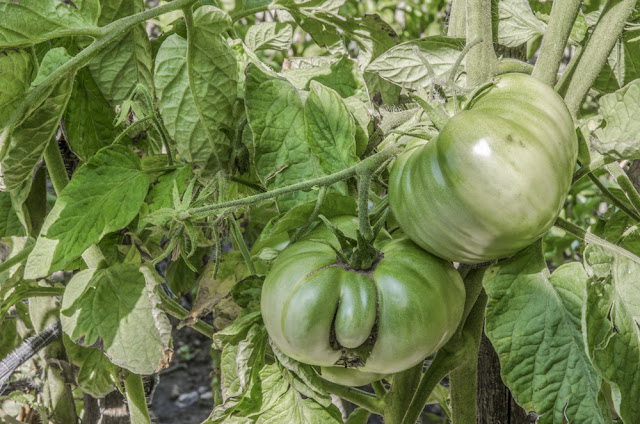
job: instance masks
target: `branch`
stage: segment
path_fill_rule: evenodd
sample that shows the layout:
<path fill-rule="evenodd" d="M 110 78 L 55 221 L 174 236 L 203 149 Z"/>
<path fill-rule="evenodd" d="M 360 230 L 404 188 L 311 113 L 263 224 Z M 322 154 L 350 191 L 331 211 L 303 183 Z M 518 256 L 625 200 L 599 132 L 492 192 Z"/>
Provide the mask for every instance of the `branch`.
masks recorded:
<path fill-rule="evenodd" d="M 553 2 L 549 23 L 542 42 L 542 47 L 533 71 L 532 76 L 542 81 L 551 86 L 555 85 L 558 71 L 563 55 L 566 44 L 571 32 L 574 23 L 580 10 L 582 0 L 565 0 Z"/>
<path fill-rule="evenodd" d="M 256 204 L 262 201 L 297 191 L 309 190 L 316 186 L 329 186 L 340 181 L 368 172 L 374 172 L 389 158 L 401 152 L 403 145 L 393 145 L 363 160 L 359 163 L 351 167 L 335 173 L 309 180 L 239 199 L 195 208 L 191 208 L 179 214 L 178 219 L 182 220 L 205 217 L 213 214 L 218 211 L 225 209 Z"/>
<path fill-rule="evenodd" d="M 594 30 L 577 64 L 565 96 L 565 101 L 572 116 L 576 117 L 584 98 L 595 81 L 615 44 L 622 33 L 627 19 L 636 5 L 636 0 L 609 0 L 606 5 Z"/>
<path fill-rule="evenodd" d="M 375 396 L 356 388 L 343 386 L 323 379 L 320 379 L 323 388 L 328 392 L 336 395 L 348 401 L 366 409 L 376 414 L 381 415 L 383 414 L 383 402 Z"/>
<path fill-rule="evenodd" d="M 618 183 L 633 207 L 638 214 L 640 214 L 640 195 L 629 178 L 622 170 L 618 164 L 612 163 L 605 166 L 610 175 L 614 177 Z"/>
<path fill-rule="evenodd" d="M 481 84 L 487 81 L 496 73 L 498 63 L 493 44 L 491 5 L 492 0 L 467 0 L 466 15 L 467 19 L 466 40 L 473 40 L 478 39 L 482 40 L 480 44 L 470 50 L 467 58 L 466 67 L 468 78 L 468 86 L 473 87 Z"/>

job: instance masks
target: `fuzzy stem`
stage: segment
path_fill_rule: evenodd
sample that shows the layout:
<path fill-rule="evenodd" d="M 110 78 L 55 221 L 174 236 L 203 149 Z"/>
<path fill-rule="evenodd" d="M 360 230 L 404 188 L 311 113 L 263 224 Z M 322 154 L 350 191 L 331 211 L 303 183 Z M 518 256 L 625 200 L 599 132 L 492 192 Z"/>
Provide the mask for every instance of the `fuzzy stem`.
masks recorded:
<path fill-rule="evenodd" d="M 385 406 L 384 417 L 385 424 L 401 424 L 408 408 L 412 400 L 412 396 L 415 392 L 421 380 L 424 361 L 422 361 L 413 367 L 401 372 L 394 374 L 391 387 L 384 399 Z"/>
<path fill-rule="evenodd" d="M 242 232 L 234 216 L 232 214 L 229 218 L 231 225 L 232 235 L 238 246 L 240 250 L 246 264 L 249 269 L 251 275 L 256 275 L 257 273 L 254 265 L 251 259 L 251 256 L 248 248 L 244 240 Z"/>
<path fill-rule="evenodd" d="M 532 76 L 542 81 L 551 86 L 555 85 L 558 71 L 563 55 L 565 47 L 575 21 L 579 12 L 582 0 L 564 0 L 553 2 L 549 23 L 542 43 L 541 50 L 533 71 Z"/>
<path fill-rule="evenodd" d="M 59 149 L 57 141 L 53 138 L 49 143 L 44 152 L 45 163 L 55 192 L 59 195 L 60 193 L 69 182 L 69 178 Z"/>
<path fill-rule="evenodd" d="M 297 241 L 303 236 L 305 235 L 307 231 L 310 227 L 317 219 L 327 194 L 327 190 L 326 186 L 322 186 L 324 187 L 320 187 L 317 200 L 313 210 L 306 222 L 294 236 L 291 241 L 291 243 L 295 243 Z"/>
<path fill-rule="evenodd" d="M 572 116 L 576 117 L 584 98 L 595 81 L 615 44 L 622 33 L 627 19 L 636 5 L 637 0 L 609 0 L 605 6 L 592 34 L 577 64 L 565 96 L 565 102 Z"/>
<path fill-rule="evenodd" d="M 383 398 L 387 393 L 387 391 L 382 382 L 382 380 L 377 380 L 379 381 L 376 381 L 371 384 L 374 391 L 374 392 L 379 399 Z"/>
<path fill-rule="evenodd" d="M 151 420 L 149 414 L 142 380 L 141 376 L 130 372 L 124 382 L 126 396 L 131 422 L 133 424 L 151 424 Z"/>
<path fill-rule="evenodd" d="M 470 50 L 467 56 L 467 63 L 466 67 L 468 76 L 468 86 L 473 87 L 481 84 L 487 81 L 496 73 L 498 63 L 493 44 L 492 22 L 491 7 L 492 0 L 467 0 L 466 19 L 467 19 L 466 38 L 468 40 L 482 39 L 481 43 Z"/>
<path fill-rule="evenodd" d="M 323 379 L 320 379 L 321 383 L 324 389 L 328 392 L 336 395 L 348 401 L 366 409 L 376 414 L 382 415 L 383 411 L 383 402 L 375 396 L 356 388 L 343 386 Z"/>
<path fill-rule="evenodd" d="M 588 165 L 584 166 L 584 165 L 579 168 L 574 174 L 572 180 L 572 185 L 577 182 L 585 176 L 602 167 L 605 165 L 614 161 L 614 159 L 608 158 L 603 155 L 594 160 Z"/>
<path fill-rule="evenodd" d="M 168 296 L 161 285 L 157 287 L 156 292 L 161 300 L 160 307 L 163 311 L 176 318 L 182 320 L 186 318 L 189 312 Z M 214 328 L 205 322 L 199 320 L 191 327 L 195 330 L 211 339 L 214 333 Z"/>
<path fill-rule="evenodd" d="M 638 214 L 640 214 L 640 195 L 627 175 L 625 174 L 617 163 L 612 163 L 605 166 L 610 175 L 614 177 L 618 183 L 633 207 Z"/>
<path fill-rule="evenodd" d="M 519 73 L 530 74 L 534 71 L 534 66 L 526 62 L 519 60 L 510 58 L 501 59 L 498 63 L 498 75 L 509 73 Z"/>
<path fill-rule="evenodd" d="M 8 259 L 0 264 L 0 273 L 4 272 L 12 267 L 17 264 L 21 263 L 26 260 L 29 255 L 36 245 L 33 243 L 28 246 L 25 246 L 22 250 L 12 257 L 8 258 Z"/>
<path fill-rule="evenodd" d="M 629 259 L 638 264 L 640 264 L 640 258 L 634 254 L 623 248 L 598 237 L 574 224 L 561 218 L 557 218 L 554 225 L 586 243 L 597 245 L 614 253 Z"/>
<path fill-rule="evenodd" d="M 600 190 L 603 196 L 604 197 L 626 214 L 632 218 L 637 222 L 640 222 L 640 216 L 633 210 L 629 208 L 616 197 L 593 173 L 588 173 L 588 176 L 592 181 Z"/>
<path fill-rule="evenodd" d="M 360 175 L 358 191 L 358 208 L 359 230 L 362 235 L 366 240 L 371 241 L 373 238 L 373 232 L 369 218 L 369 190 L 371 179 L 371 173 L 367 172 Z"/>
<path fill-rule="evenodd" d="M 464 38 L 466 35 L 466 0 L 454 0 L 452 4 L 448 26 L 448 37 Z"/>
<path fill-rule="evenodd" d="M 393 145 L 363 160 L 359 163 L 351 167 L 335 173 L 309 180 L 239 199 L 195 208 L 191 208 L 181 214 L 177 217 L 182 220 L 192 218 L 205 217 L 223 209 L 251 205 L 286 194 L 303 190 L 309 190 L 316 186 L 329 186 L 337 182 L 368 172 L 374 172 L 383 163 L 389 158 L 401 152 L 403 145 Z"/>

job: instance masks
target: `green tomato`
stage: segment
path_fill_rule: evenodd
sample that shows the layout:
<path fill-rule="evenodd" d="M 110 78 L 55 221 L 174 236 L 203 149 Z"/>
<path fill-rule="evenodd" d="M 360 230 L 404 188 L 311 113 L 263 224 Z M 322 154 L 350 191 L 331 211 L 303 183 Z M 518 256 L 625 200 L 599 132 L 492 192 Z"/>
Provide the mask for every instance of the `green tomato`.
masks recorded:
<path fill-rule="evenodd" d="M 263 285 L 261 305 L 264 322 L 271 338 L 284 353 L 301 362 L 322 367 L 345 366 L 367 373 L 392 374 L 412 367 L 442 346 L 455 331 L 461 318 L 465 299 L 464 285 L 460 276 L 451 264 L 429 254 L 407 239 L 382 240 L 375 243 L 379 251 L 379 260 L 368 270 L 354 270 L 339 260 L 335 252 L 327 243 L 339 248 L 338 241 L 325 225 L 320 225 L 317 229 L 283 251 L 275 261 Z M 357 225 L 356 217 L 338 217 L 331 221 L 348 236 L 355 238 Z M 329 370 L 325 372 L 336 374 L 338 370 Z"/>
<path fill-rule="evenodd" d="M 551 88 L 533 77 L 523 74 L 506 74 L 495 78 L 494 84 L 479 93 L 468 108 L 450 119 L 437 137 L 430 141 L 416 140 L 397 160 L 392 169 L 389 185 L 390 206 L 402 230 L 418 245 L 437 256 L 456 262 L 478 263 L 508 256 L 531 244 L 549 230 L 561 210 L 570 187 L 578 151 L 578 144 L 572 119 L 561 97 Z"/>
<path fill-rule="evenodd" d="M 343 367 L 321 367 L 321 371 L 320 374 L 322 378 L 335 383 L 347 386 L 365 386 L 373 382 L 381 379 L 387 377 L 387 375 L 361 371 L 355 368 L 350 368 L 342 366 Z"/>

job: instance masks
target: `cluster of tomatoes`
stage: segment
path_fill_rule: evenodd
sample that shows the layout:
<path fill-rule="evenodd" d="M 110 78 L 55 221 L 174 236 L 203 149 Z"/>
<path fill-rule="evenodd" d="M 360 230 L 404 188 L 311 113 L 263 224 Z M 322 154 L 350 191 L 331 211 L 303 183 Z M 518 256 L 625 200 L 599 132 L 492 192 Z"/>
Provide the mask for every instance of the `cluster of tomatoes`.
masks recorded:
<path fill-rule="evenodd" d="M 264 283 L 262 295 L 262 315 L 270 337 L 284 353 L 301 362 L 317 366 L 322 377 L 346 385 L 363 385 L 418 364 L 445 344 L 457 329 L 462 316 L 465 299 L 464 283 L 451 262 L 475 264 L 509 256 L 534 242 L 551 227 L 562 208 L 571 183 L 578 147 L 573 121 L 561 97 L 552 88 L 525 74 L 504 74 L 474 96 L 464 111 L 451 118 L 435 139 L 428 141 L 416 138 L 393 165 L 389 181 L 389 203 L 402 234 L 393 238 L 383 232 L 374 242 L 379 257 L 369 269 L 357 270 L 337 258 L 338 241 L 329 229 L 321 225 L 301 240 L 287 247 L 278 257 Z M 347 236 L 356 238 L 357 218 L 344 216 L 332 221 Z"/>

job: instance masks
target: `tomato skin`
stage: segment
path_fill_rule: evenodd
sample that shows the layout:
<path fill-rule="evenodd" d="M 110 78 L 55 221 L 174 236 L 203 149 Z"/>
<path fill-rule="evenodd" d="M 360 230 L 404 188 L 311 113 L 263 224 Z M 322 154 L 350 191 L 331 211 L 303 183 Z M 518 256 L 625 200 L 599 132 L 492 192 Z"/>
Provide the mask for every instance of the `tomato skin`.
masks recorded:
<path fill-rule="evenodd" d="M 365 386 L 373 382 L 381 379 L 387 377 L 387 375 L 360 371 L 356 368 L 334 367 L 321 367 L 321 377 L 329 381 L 346 386 Z"/>
<path fill-rule="evenodd" d="M 356 370 L 370 373 L 391 374 L 414 366 L 443 345 L 454 333 L 461 319 L 465 297 L 464 285 L 460 276 L 452 265 L 425 252 L 408 239 L 384 240 L 376 243 L 383 256 L 372 271 L 356 271 L 338 263 L 336 254 L 326 242 L 338 248 L 338 242 L 325 226 L 321 226 L 301 240 L 285 249 L 276 260 L 263 285 L 261 305 L 264 322 L 271 338 L 285 354 L 303 363 L 326 367 L 341 365 L 342 347 L 349 353 L 356 348 L 365 349 L 368 356 Z M 332 220 L 347 236 L 355 237 L 357 222 L 356 217 L 340 217 Z M 339 346 L 329 341 L 334 336 Z"/>
<path fill-rule="evenodd" d="M 398 158 L 393 166 L 389 183 L 390 206 L 402 230 L 417 244 L 433 254 L 454 262 L 479 263 L 511 255 L 537 240 L 551 227 L 562 208 L 571 183 L 578 151 L 578 144 L 572 119 L 561 97 L 552 88 L 526 74 L 506 74 L 495 78 L 495 83 L 472 101 L 471 107 L 451 118 L 437 137 L 428 142 L 417 140 Z"/>

